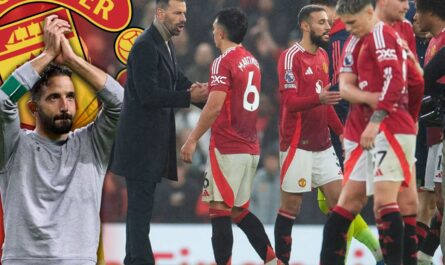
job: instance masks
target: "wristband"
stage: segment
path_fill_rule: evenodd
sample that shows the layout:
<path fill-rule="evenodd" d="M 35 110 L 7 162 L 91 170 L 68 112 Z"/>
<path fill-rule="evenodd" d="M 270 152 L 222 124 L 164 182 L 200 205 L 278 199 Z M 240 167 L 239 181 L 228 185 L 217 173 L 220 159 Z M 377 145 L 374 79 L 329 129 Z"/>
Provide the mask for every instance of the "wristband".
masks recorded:
<path fill-rule="evenodd" d="M 4 83 L 1 87 L 1 90 L 9 97 L 12 102 L 16 103 L 22 96 L 28 92 L 27 88 L 23 85 L 12 75 L 9 76 L 9 77 Z"/>

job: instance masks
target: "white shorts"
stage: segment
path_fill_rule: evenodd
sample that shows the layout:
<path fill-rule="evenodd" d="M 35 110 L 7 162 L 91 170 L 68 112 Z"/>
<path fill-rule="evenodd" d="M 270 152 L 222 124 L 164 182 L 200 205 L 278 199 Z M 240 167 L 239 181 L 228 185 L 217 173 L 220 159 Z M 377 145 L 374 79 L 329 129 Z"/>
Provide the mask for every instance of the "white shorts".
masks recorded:
<path fill-rule="evenodd" d="M 312 188 L 316 188 L 336 180 L 342 180 L 343 176 L 337 156 L 333 147 L 331 147 L 323 151 L 317 152 L 308 151 L 300 149 L 297 149 L 281 181 L 281 189 L 286 192 L 293 193 L 297 193 L 310 192 Z M 281 170 L 283 170 L 283 164 L 289 152 L 289 148 L 286 152 L 280 152 L 280 160 Z"/>
<path fill-rule="evenodd" d="M 352 180 L 362 182 L 366 182 L 366 189 L 367 195 L 373 191 L 373 174 L 372 157 L 368 150 L 364 150 L 360 147 L 358 143 L 345 139 L 344 140 L 345 156 L 344 167 L 345 181 Z"/>
<path fill-rule="evenodd" d="M 428 154 L 426 167 L 425 172 L 425 183 L 423 189 L 430 191 L 434 191 L 435 183 L 442 183 L 442 167 L 443 169 L 442 160 L 442 153 L 443 143 L 438 143 L 428 148 Z"/>
<path fill-rule="evenodd" d="M 396 134 L 394 136 L 401 148 L 403 157 L 398 157 L 390 143 L 383 132 L 381 132 L 376 136 L 375 143 L 375 147 L 370 152 L 372 156 L 373 172 L 373 176 L 374 182 L 382 181 L 407 182 L 407 177 L 404 173 L 401 161 L 406 159 L 407 167 L 405 170 L 412 174 L 412 170 L 415 160 L 415 149 L 416 137 L 415 135 L 401 134 Z M 372 192 L 367 194 L 372 194 Z"/>
<path fill-rule="evenodd" d="M 259 155 L 243 154 L 220 154 L 216 148 L 209 151 L 209 157 L 205 174 L 203 191 L 202 196 L 202 200 L 206 202 L 215 201 L 224 202 L 230 207 L 236 206 L 237 207 L 248 208 L 252 188 L 253 178 L 255 174 L 259 160 Z"/>

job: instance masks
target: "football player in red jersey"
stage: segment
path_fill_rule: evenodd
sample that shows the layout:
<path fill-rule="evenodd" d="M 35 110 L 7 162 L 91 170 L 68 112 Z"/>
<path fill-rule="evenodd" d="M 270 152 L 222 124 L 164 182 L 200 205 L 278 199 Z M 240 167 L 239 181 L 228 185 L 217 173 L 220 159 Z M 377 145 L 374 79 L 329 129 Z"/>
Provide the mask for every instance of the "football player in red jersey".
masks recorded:
<path fill-rule="evenodd" d="M 432 172 L 425 178 L 435 176 L 431 181 L 431 177 L 428 182 L 435 184 L 428 187 L 434 188 L 436 195 L 436 200 L 438 212 L 433 218 L 431 222 L 431 227 L 425 242 L 419 249 L 419 264 L 432 264 L 432 257 L 439 243 L 439 235 L 443 251 L 445 242 L 442 233 L 440 232 L 442 224 L 443 208 L 444 206 L 443 201 L 442 172 L 440 171 L 443 160 L 442 147 L 443 132 L 441 127 L 429 128 L 428 135 L 428 143 L 430 150 L 436 154 L 432 159 Z M 430 41 L 425 57 L 425 66 L 427 66 L 431 60 L 441 48 L 445 47 L 445 2 L 440 0 L 416 0 L 417 11 L 416 15 L 416 19 L 421 30 L 429 32 L 434 36 Z M 425 87 L 425 93 L 434 95 L 434 87 Z M 445 78 L 437 80 L 438 86 L 445 84 Z"/>
<path fill-rule="evenodd" d="M 329 207 L 333 207 L 336 203 L 341 189 L 341 184 L 343 177 L 336 155 L 330 140 L 329 128 L 333 129 L 338 136 L 343 134 L 343 126 L 331 105 L 339 103 L 340 97 L 339 92 L 329 91 L 329 77 L 328 72 L 329 62 L 327 53 L 322 47 L 328 45 L 330 27 L 327 14 L 323 7 L 316 5 L 307 5 L 300 10 L 299 17 L 299 25 L 303 34 L 301 42 L 297 42 L 281 54 L 278 64 L 278 68 L 280 99 L 280 116 L 279 127 L 280 131 L 281 195 L 281 203 L 275 225 L 275 247 L 278 259 L 285 264 L 289 263 L 292 242 L 291 233 L 294 220 L 299 213 L 303 197 L 303 193 L 310 192 L 312 188 L 320 187 L 327 199 Z"/>
<path fill-rule="evenodd" d="M 321 258 L 321 264 L 343 264 L 344 260 L 340 255 L 344 247 L 342 240 L 343 234 L 355 214 L 359 213 L 366 201 L 366 191 L 374 194 L 374 210 L 378 222 L 382 248 L 386 264 L 402 264 L 403 223 L 397 203 L 398 192 L 402 183 L 407 186 L 410 181 L 411 169 L 414 163 L 415 125 L 407 106 L 408 100 L 406 74 L 406 53 L 402 46 L 402 41 L 394 30 L 380 21 L 375 15 L 370 0 L 344 1 L 340 0 L 337 10 L 349 31 L 355 36 L 350 41 L 344 53 L 344 69 L 340 79 L 340 89 L 342 96 L 352 104 L 345 131 L 345 140 L 346 158 L 345 175 L 349 175 L 350 179 L 346 184 L 340 196 L 338 205 L 334 209 L 325 226 Z M 372 157 L 372 165 L 365 161 Z M 378 99 L 374 98 L 377 92 Z"/>
<path fill-rule="evenodd" d="M 212 226 L 212 242 L 216 264 L 221 265 L 231 264 L 231 258 L 233 241 L 232 228 L 232 221 L 238 225 L 245 234 L 265 264 L 277 264 L 277 260 L 263 226 L 257 217 L 248 210 L 253 178 L 258 164 L 260 151 L 256 128 L 260 94 L 261 73 L 258 62 L 241 44 L 247 30 L 247 17 L 241 10 L 234 8 L 229 8 L 221 11 L 217 14 L 213 27 L 213 31 L 215 46 L 223 53 L 212 63 L 209 84 L 210 94 L 207 102 L 200 116 L 198 123 L 181 149 L 181 158 L 186 162 L 191 163 L 198 139 L 211 127 L 211 134 L 209 154 L 209 166 L 206 173 L 202 198 L 210 204 L 210 214 Z"/>
<path fill-rule="evenodd" d="M 412 118 L 417 122 L 424 90 L 423 71 L 418 63 L 417 56 L 415 37 L 411 23 L 404 18 L 409 8 L 409 0 L 378 0 L 376 4 L 375 11 L 378 18 L 391 27 L 397 32 L 406 44 L 405 49 L 410 56 L 407 62 L 407 66 L 409 109 Z M 415 165 L 412 170 L 412 176 L 408 187 L 402 189 L 398 196 L 398 201 L 404 224 L 404 242 L 403 265 L 417 265 L 417 257 L 416 220 L 418 203 L 417 188 L 415 174 Z"/>

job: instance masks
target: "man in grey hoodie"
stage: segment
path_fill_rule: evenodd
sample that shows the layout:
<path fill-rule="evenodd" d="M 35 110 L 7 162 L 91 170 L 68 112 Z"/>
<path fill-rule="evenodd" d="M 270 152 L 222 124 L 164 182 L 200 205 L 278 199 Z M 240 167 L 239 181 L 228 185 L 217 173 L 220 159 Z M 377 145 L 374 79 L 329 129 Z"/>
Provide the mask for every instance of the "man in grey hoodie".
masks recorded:
<path fill-rule="evenodd" d="M 45 48 L 41 54 L 18 68 L 4 83 L 0 88 L 0 189 L 4 212 L 5 236 L 2 265 L 95 265 L 99 239 L 100 223 L 99 215 L 102 186 L 123 98 L 123 88 L 111 77 L 75 54 L 64 34 L 69 31 L 69 23 L 53 15 L 45 19 L 44 34 Z M 104 107 L 95 121 L 82 128 L 72 131 L 72 120 L 76 113 L 75 89 L 71 77 L 71 69 L 89 83 Z M 32 98 L 28 104 L 36 120 L 36 127 L 34 131 L 20 129 L 18 110 L 16 102 L 29 90 Z"/>

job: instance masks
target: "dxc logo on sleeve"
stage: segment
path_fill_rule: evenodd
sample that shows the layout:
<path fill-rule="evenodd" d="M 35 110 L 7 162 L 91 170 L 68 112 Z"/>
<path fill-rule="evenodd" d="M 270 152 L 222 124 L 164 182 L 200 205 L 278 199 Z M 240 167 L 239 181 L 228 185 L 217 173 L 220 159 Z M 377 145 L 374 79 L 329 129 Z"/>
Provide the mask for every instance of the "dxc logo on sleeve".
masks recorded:
<path fill-rule="evenodd" d="M 224 81 L 226 81 L 227 77 L 223 76 L 219 76 L 213 75 L 211 77 L 212 81 L 211 79 L 211 86 L 218 85 L 226 85 L 228 84 Z"/>
<path fill-rule="evenodd" d="M 377 58 L 379 62 L 386 60 L 397 60 L 397 58 L 396 51 L 393 49 L 380 49 L 375 51 L 378 56 Z"/>

